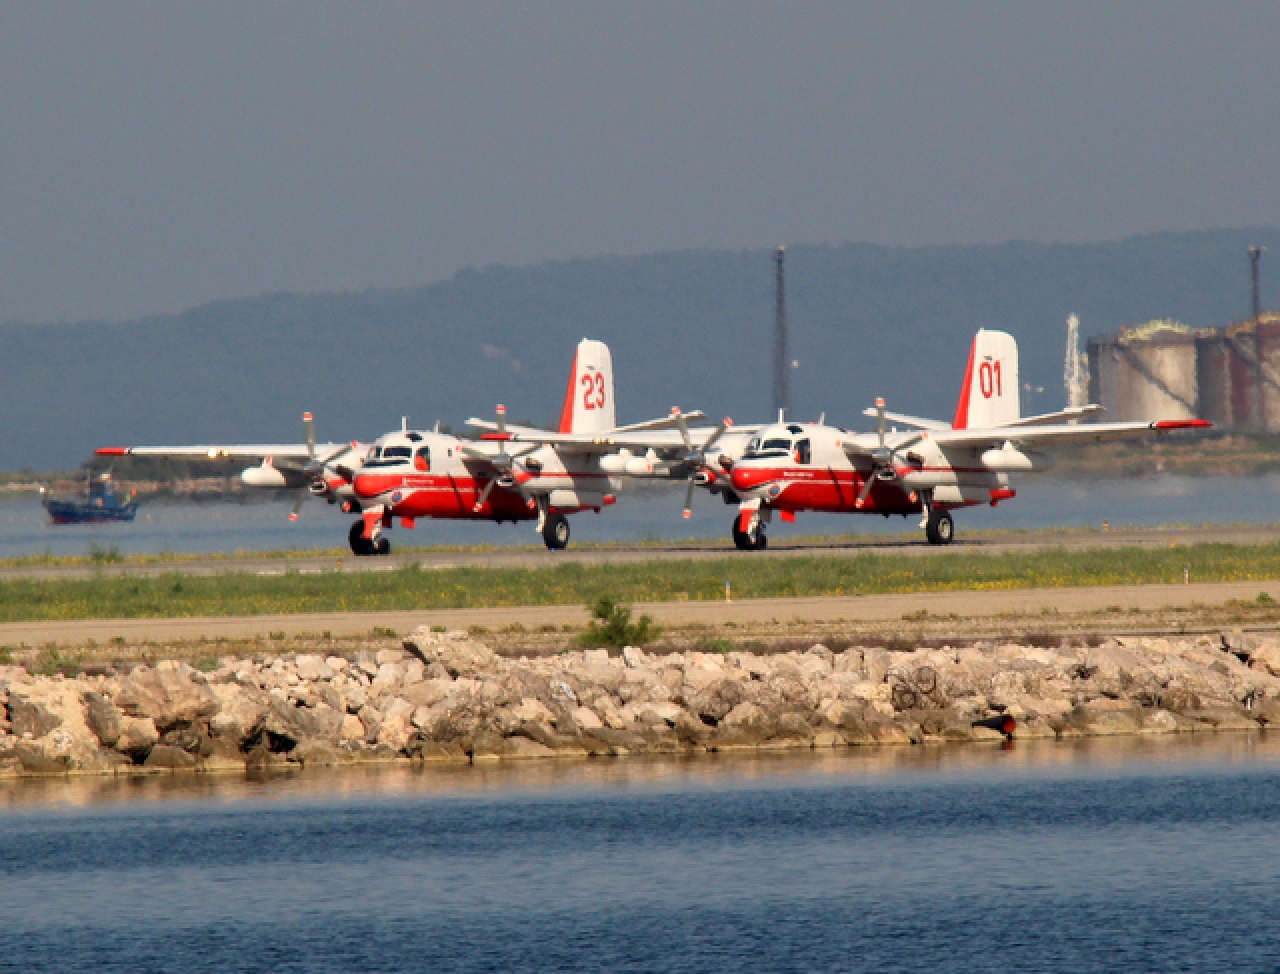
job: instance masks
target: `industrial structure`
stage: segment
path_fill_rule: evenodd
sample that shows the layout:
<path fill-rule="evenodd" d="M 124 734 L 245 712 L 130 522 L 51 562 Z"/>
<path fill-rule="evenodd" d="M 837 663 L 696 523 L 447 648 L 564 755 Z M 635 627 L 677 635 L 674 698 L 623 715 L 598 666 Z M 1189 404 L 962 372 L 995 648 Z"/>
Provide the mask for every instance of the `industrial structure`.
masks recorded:
<path fill-rule="evenodd" d="M 1120 331 L 1117 335 L 1090 338 L 1087 343 L 1090 400 L 1106 407 L 1108 421 L 1198 417 L 1212 421 L 1221 431 L 1252 433 L 1280 433 L 1280 313 L 1259 311 L 1249 320 L 1221 327 L 1193 328 L 1165 319 Z"/>

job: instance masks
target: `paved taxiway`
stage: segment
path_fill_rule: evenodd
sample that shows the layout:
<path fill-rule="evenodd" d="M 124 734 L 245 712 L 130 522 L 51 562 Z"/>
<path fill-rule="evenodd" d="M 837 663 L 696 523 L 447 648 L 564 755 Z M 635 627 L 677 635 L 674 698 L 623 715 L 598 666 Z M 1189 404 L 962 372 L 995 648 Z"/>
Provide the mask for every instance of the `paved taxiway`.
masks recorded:
<path fill-rule="evenodd" d="M 983 554 L 1055 548 L 1161 547 L 1202 543 L 1280 543 L 1280 524 L 1215 526 L 1188 528 L 1139 528 L 1029 532 L 992 532 L 961 535 L 951 546 L 931 546 L 918 534 L 787 539 L 770 538 L 770 547 L 762 552 L 737 552 L 727 539 L 640 546 L 575 546 L 553 553 L 542 547 L 500 547 L 481 549 L 427 549 L 395 553 L 387 557 L 357 557 L 346 555 L 279 557 L 246 556 L 87 565 L 29 565 L 0 568 L 0 580 L 16 578 L 61 578 L 122 575 L 153 575 L 175 573 L 203 575 L 237 572 L 260 574 L 387 571 L 413 563 L 430 570 L 457 567 L 506 567 L 535 568 L 567 563 L 594 564 L 739 558 L 774 558 L 794 556 L 843 557 L 866 553 L 928 557 L 943 554 Z"/>

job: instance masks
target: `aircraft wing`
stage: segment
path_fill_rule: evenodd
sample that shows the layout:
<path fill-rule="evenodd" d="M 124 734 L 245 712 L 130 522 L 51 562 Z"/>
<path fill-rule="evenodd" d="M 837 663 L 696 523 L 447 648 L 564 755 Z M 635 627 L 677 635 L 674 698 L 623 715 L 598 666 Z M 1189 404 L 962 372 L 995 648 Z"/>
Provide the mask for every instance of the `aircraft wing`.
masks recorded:
<path fill-rule="evenodd" d="M 983 429 L 931 431 L 924 435 L 943 448 L 954 446 L 977 447 L 1002 444 L 1006 442 L 1033 447 L 1067 445 L 1140 438 L 1188 429 L 1203 429 L 1212 427 L 1213 423 L 1200 419 L 1139 422 L 1096 423 L 1090 424 L 1008 425 Z"/>
<path fill-rule="evenodd" d="M 239 444 L 235 445 L 207 444 L 168 446 L 108 447 L 95 449 L 95 454 L 101 456 L 124 456 L 157 457 L 175 459 L 219 459 L 259 461 L 271 456 L 274 465 L 281 467 L 295 466 L 300 469 L 312 462 L 322 462 L 352 448 L 350 443 L 334 443 L 316 444 L 314 448 L 314 460 L 306 442 L 290 444 Z"/>
<path fill-rule="evenodd" d="M 623 448 L 634 450 L 685 450 L 685 443 L 674 416 L 659 419 L 602 432 L 580 433 L 563 433 L 507 424 L 503 430 L 497 423 L 476 418 L 468 419 L 468 425 L 488 433 L 491 439 L 505 438 L 509 441 L 550 445 L 571 452 L 608 453 Z M 696 446 L 700 446 L 709 440 L 716 431 L 717 427 L 696 427 L 689 429 L 690 440 Z M 735 427 L 729 428 L 734 432 L 756 432 L 760 426 Z M 705 418 L 702 412 L 684 413 L 682 418 L 698 420 Z"/>

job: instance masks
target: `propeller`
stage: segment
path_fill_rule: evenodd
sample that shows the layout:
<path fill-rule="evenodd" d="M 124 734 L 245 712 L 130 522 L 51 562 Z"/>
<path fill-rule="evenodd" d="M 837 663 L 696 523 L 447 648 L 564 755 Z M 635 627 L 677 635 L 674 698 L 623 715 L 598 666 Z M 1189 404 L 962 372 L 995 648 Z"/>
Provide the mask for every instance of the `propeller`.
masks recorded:
<path fill-rule="evenodd" d="M 692 513 L 692 501 L 698 475 L 707 467 L 706 454 L 733 423 L 727 418 L 721 421 L 711 435 L 700 447 L 694 445 L 684 415 L 677 406 L 672 411 L 672 416 L 680 433 L 686 452 L 682 462 L 690 465 L 692 469 L 688 479 L 685 500 L 683 508 L 683 518 L 690 518 Z"/>
<path fill-rule="evenodd" d="M 459 449 L 465 456 L 491 464 L 499 474 L 491 478 L 480 493 L 473 507 L 473 511 L 479 511 L 484 505 L 495 486 L 510 487 L 516 486 L 522 481 L 514 472 L 518 467 L 525 475 L 524 479 L 529 479 L 532 475 L 517 461 L 540 448 L 541 444 L 533 443 L 513 453 L 507 451 L 507 444 L 510 439 L 506 432 L 506 410 L 504 405 L 500 404 L 495 408 L 497 433 L 496 437 L 500 443 L 498 455 L 492 455 L 465 445 L 460 445 Z"/>
<path fill-rule="evenodd" d="M 898 451 L 907 449 L 923 439 L 923 433 L 915 435 L 891 448 L 886 443 L 886 428 L 885 399 L 878 397 L 875 403 L 877 422 L 878 446 L 870 452 L 872 467 L 871 473 L 866 479 L 855 503 L 856 508 L 862 508 L 877 480 L 888 481 L 898 479 L 898 475 L 896 456 Z"/>

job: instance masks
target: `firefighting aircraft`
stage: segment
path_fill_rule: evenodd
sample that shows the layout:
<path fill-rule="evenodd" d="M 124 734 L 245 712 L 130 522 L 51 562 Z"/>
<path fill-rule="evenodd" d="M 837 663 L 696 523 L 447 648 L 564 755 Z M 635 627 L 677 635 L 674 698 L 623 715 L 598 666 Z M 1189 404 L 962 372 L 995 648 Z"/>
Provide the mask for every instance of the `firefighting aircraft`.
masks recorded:
<path fill-rule="evenodd" d="M 355 499 L 350 485 L 352 469 L 359 465 L 367 449 L 367 445 L 355 440 L 345 443 L 315 443 L 313 415 L 309 412 L 302 414 L 306 442 L 297 444 L 266 444 L 105 447 L 95 450 L 96 455 L 152 457 L 198 460 L 256 461 L 240 473 L 241 480 L 249 487 L 304 490 L 331 503 L 349 504 Z M 307 494 L 301 494 L 289 516 L 296 521 L 299 508 Z"/>
<path fill-rule="evenodd" d="M 689 430 L 688 421 L 703 418 L 703 414 L 674 411 L 670 416 L 620 428 L 616 425 L 612 358 L 607 344 L 584 338 L 577 348 L 557 431 L 506 424 L 504 406 L 498 405 L 496 422 L 473 419 L 468 423 L 484 431 L 477 440 L 440 433 L 405 429 L 379 437 L 350 481 L 362 519 L 351 526 L 349 541 L 356 554 L 385 553 L 391 548 L 385 532 L 398 516 L 405 527 L 414 527 L 417 517 L 506 521 L 533 520 L 548 549 L 564 549 L 571 534 L 567 515 L 588 510 L 599 511 L 615 502 L 622 476 L 630 470 L 654 476 L 695 476 L 708 451 L 726 432 L 728 423 L 712 429 Z M 676 443 L 689 448 L 678 458 L 672 455 Z"/>
<path fill-rule="evenodd" d="M 1047 470 L 1056 462 L 1041 448 L 1112 440 L 1144 438 L 1177 430 L 1207 428 L 1213 424 L 1199 418 L 1145 422 L 1078 423 L 1083 418 L 1103 411 L 1098 404 L 1030 417 L 1020 416 L 1018 350 L 1013 336 L 1003 332 L 980 329 L 973 341 L 955 416 L 951 424 L 886 411 L 883 398 L 863 414 L 877 417 L 876 433 L 857 433 L 820 423 L 780 423 L 763 428 L 732 467 L 728 476 L 709 488 L 726 491 L 726 500 L 739 500 L 739 511 L 732 524 L 732 537 L 739 550 L 758 550 L 767 546 L 765 527 L 775 512 L 790 522 L 799 511 L 923 515 L 920 523 L 930 544 L 950 544 L 955 532 L 950 510 L 981 504 L 996 505 L 1015 496 L 1009 474 Z M 887 421 L 911 427 L 910 431 L 886 430 Z"/>
<path fill-rule="evenodd" d="M 355 555 L 389 554 L 391 545 L 385 533 L 397 516 L 410 528 L 418 517 L 506 521 L 534 520 L 548 548 L 564 548 L 569 542 L 568 514 L 589 509 L 598 511 L 614 502 L 626 467 L 668 477 L 671 471 L 692 478 L 716 438 L 715 430 L 689 429 L 686 421 L 704 418 L 702 413 L 680 413 L 632 426 L 616 427 L 611 354 L 606 344 L 586 338 L 578 345 L 557 432 L 538 431 L 555 441 L 507 447 L 516 435 L 506 430 L 503 406 L 498 406 L 498 422 L 477 440 L 431 431 L 400 430 L 380 437 L 375 443 L 315 444 L 311 413 L 303 416 L 308 441 L 303 444 L 208 445 L 99 448 L 98 455 L 249 460 L 259 461 L 241 473 L 241 480 L 252 487 L 299 488 L 362 516 L 351 527 L 347 538 Z M 654 448 L 670 452 L 671 442 L 691 443 L 684 465 L 655 458 Z M 304 494 L 289 516 L 295 519 Z"/>

